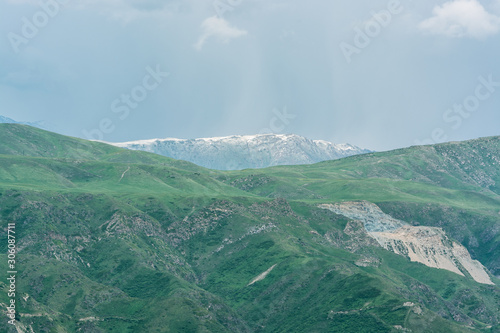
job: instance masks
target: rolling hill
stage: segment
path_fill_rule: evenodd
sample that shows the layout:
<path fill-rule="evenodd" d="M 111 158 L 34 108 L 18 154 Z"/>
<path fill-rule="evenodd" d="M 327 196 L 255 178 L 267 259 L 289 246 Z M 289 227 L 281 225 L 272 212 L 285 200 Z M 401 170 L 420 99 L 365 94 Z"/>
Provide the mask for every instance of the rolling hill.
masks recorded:
<path fill-rule="evenodd" d="M 7 272 L 7 223 L 15 223 L 18 250 L 17 327 L 20 332 L 399 332 L 498 332 L 500 328 L 500 189 L 500 137 L 361 155 L 311 165 L 283 166 L 257 170 L 217 171 L 150 153 L 119 148 L 102 143 L 66 137 L 24 125 L 0 124 L 0 270 Z M 1 312 L 8 301 L 6 279 L 0 280 Z M 0 332 L 15 332 L 13 325 L 1 325 Z M 428 261 L 436 256 L 440 256 L 433 268 Z"/>

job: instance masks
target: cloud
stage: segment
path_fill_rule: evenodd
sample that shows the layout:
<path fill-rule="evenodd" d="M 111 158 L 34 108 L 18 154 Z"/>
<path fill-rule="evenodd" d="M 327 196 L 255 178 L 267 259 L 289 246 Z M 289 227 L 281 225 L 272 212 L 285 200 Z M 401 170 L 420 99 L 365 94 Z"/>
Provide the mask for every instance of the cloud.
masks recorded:
<path fill-rule="evenodd" d="M 460 38 L 467 37 L 482 39 L 490 35 L 497 34 L 500 30 L 500 17 L 491 14 L 476 0 L 453 0 L 445 3 L 441 6 L 434 7 L 433 12 L 433 16 L 425 20 L 418 25 L 420 29 L 434 34 Z"/>
<path fill-rule="evenodd" d="M 194 46 L 197 50 L 201 50 L 203 46 L 209 38 L 213 36 L 213 37 L 217 38 L 220 42 L 227 43 L 233 39 L 246 35 L 248 31 L 241 30 L 237 28 L 233 27 L 224 19 L 216 16 L 212 16 L 204 20 L 201 25 L 203 32 L 196 44 Z"/>

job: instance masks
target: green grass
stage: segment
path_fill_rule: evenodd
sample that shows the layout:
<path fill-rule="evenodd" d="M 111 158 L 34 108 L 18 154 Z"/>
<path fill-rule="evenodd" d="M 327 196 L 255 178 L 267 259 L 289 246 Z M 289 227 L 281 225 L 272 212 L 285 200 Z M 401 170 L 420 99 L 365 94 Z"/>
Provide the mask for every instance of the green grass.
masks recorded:
<path fill-rule="evenodd" d="M 19 309 L 21 322 L 40 332 L 396 332 L 396 325 L 418 332 L 494 332 L 500 323 L 500 290 L 444 270 L 433 269 L 371 245 L 365 236 L 348 235 L 344 232 L 349 220 L 316 206 L 321 203 L 364 200 L 378 204 L 384 212 L 412 224 L 442 227 L 451 238 L 461 243 L 494 274 L 500 275 L 499 226 L 500 198 L 499 193 L 500 169 L 495 161 L 500 147 L 498 138 L 494 138 L 364 155 L 312 165 L 226 172 L 205 169 L 186 162 L 63 136 L 21 125 L 0 125 L 0 270 L 6 271 L 6 223 L 15 221 L 19 246 Z M 358 267 L 357 260 L 368 257 L 377 262 L 369 267 Z M 274 269 L 262 280 L 250 285 L 250 281 L 274 265 Z M 0 303 L 8 302 L 3 279 L 0 283 Z M 0 325 L 0 332 L 12 332 Z M 413 301 L 414 307 L 402 306 Z"/>

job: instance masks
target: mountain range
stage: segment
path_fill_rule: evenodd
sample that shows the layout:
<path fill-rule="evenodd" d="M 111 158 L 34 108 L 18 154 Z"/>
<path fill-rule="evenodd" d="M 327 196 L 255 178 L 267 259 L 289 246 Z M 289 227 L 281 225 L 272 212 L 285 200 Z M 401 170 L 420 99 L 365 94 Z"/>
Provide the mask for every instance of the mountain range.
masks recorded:
<path fill-rule="evenodd" d="M 43 126 L 41 124 L 41 122 L 20 122 L 4 116 L 0 115 L 0 124 L 4 123 L 11 124 L 22 124 L 31 126 L 36 127 L 43 128 Z"/>
<path fill-rule="evenodd" d="M 388 332 L 500 332 L 500 136 L 358 155 L 320 163 L 233 171 L 210 170 L 192 163 L 145 152 L 125 149 L 99 142 L 81 140 L 18 124 L 0 124 L 0 271 L 7 272 L 7 224 L 15 224 L 17 253 L 17 304 L 16 327 L 0 324 L 0 332 Z M 9 285 L 5 278 L 0 279 L 0 315 L 5 319 Z"/>
<path fill-rule="evenodd" d="M 173 139 L 175 138 L 143 140 L 120 143 L 109 143 L 118 147 L 150 152 L 177 159 L 188 161 L 207 168 L 221 170 L 238 170 L 250 168 L 262 168 L 280 165 L 288 165 L 311 164 L 323 161 L 337 159 L 359 154 L 369 153 L 371 151 L 348 144 L 335 144 L 321 140 L 311 140 L 294 134 L 262 134 L 258 135 L 234 136 L 193 139 Z"/>

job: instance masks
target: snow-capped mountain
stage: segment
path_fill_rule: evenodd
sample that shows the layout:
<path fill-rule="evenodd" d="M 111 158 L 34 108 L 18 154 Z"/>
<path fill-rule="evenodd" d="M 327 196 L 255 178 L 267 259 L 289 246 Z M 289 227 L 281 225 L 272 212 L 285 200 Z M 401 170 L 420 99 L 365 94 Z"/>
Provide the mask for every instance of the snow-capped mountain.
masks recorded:
<path fill-rule="evenodd" d="M 321 140 L 311 140 L 294 134 L 259 134 L 261 135 L 235 136 L 193 139 L 176 139 L 172 138 L 144 140 L 110 144 L 120 147 L 136 150 L 142 150 L 181 160 L 185 160 L 207 168 L 222 170 L 236 170 L 250 168 L 263 168 L 272 166 L 283 165 L 311 164 L 327 160 L 331 160 L 364 153 L 368 153 L 371 151 L 348 144 L 335 144 Z"/>
<path fill-rule="evenodd" d="M 10 118 L 6 117 L 0 115 L 0 123 L 19 123 Z"/>
<path fill-rule="evenodd" d="M 16 121 L 10 118 L 0 115 L 0 123 L 18 124 L 22 124 L 40 128 L 43 128 L 40 123 L 40 122 L 33 123 L 31 122 L 22 122 Z"/>

